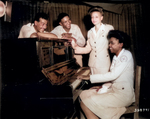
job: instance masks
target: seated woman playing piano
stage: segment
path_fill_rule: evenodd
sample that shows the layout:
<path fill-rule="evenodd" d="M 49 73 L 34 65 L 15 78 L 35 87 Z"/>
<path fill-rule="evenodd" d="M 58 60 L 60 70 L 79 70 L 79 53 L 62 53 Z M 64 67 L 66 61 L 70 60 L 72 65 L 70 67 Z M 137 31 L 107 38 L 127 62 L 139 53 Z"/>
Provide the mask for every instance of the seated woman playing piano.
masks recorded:
<path fill-rule="evenodd" d="M 100 119 L 98 118 L 105 119 L 119 119 L 122 114 L 126 111 L 125 107 L 131 105 L 135 100 L 135 96 L 133 87 L 134 79 L 134 63 L 133 58 L 131 52 L 124 48 L 128 48 L 130 43 L 129 36 L 123 32 L 116 30 L 111 30 L 108 34 L 109 44 L 109 48 L 111 52 L 111 53 L 115 53 L 109 72 L 104 74 L 95 74 L 88 76 L 84 77 L 82 76 L 78 76 L 78 80 L 79 79 L 89 80 L 90 78 L 91 83 L 104 83 L 101 88 L 93 88 L 86 90 L 83 91 L 80 95 L 81 102 L 80 103 L 82 109 L 87 119 Z"/>

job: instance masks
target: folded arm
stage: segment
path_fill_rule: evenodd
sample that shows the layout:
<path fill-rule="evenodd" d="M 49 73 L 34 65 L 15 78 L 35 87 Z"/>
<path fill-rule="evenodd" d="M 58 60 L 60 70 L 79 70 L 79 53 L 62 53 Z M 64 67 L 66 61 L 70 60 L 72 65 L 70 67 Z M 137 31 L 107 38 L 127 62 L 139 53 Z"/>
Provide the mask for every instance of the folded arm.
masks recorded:
<path fill-rule="evenodd" d="M 49 32 L 45 33 L 39 32 L 37 33 L 38 37 L 53 38 L 58 38 L 55 34 L 51 33 L 47 33 Z"/>

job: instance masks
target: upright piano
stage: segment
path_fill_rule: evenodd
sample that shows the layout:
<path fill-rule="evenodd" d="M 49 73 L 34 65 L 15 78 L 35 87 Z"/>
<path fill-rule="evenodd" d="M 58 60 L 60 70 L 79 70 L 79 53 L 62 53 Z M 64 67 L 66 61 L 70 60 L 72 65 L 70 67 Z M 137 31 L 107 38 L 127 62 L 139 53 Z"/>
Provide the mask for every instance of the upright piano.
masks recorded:
<path fill-rule="evenodd" d="M 1 41 L 2 51 L 2 110 L 1 119 L 8 119 L 12 118 L 19 119 L 61 119 L 74 118 L 76 110 L 75 107 L 75 103 L 78 99 L 78 97 L 81 92 L 88 85 L 87 81 L 76 80 L 78 75 L 89 75 L 90 71 L 88 67 L 80 67 L 77 63 L 73 56 L 74 54 L 73 49 L 69 46 L 64 46 L 65 38 L 64 40 L 58 39 L 45 40 L 41 40 L 34 38 L 25 38 L 21 39 L 15 39 L 3 40 Z"/>

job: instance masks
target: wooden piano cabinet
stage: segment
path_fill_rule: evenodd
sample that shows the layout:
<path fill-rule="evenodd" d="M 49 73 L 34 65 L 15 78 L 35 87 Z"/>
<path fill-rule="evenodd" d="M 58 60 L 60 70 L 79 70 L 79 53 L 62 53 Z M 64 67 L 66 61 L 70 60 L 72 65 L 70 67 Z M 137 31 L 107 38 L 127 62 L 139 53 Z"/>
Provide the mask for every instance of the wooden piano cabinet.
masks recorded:
<path fill-rule="evenodd" d="M 53 48 L 57 48 L 54 46 L 43 46 L 41 51 L 41 48 L 39 42 L 54 42 L 52 41 L 39 41 L 36 39 L 27 38 L 23 39 L 14 39 L 2 40 L 2 81 L 2 108 L 1 106 L 2 111 L 1 115 L 2 119 L 12 119 L 10 118 L 19 119 L 54 119 L 59 118 L 57 119 L 71 118 L 75 111 L 75 102 L 82 89 L 86 83 L 81 81 L 76 80 L 76 77 L 80 74 L 84 73 L 86 70 L 86 68 L 80 68 L 76 61 L 72 57 L 73 53 L 71 47 L 67 47 L 65 56 L 67 60 L 55 64 L 55 59 L 56 58 L 52 57 L 54 52 Z M 61 74 L 61 68 L 67 66 L 71 72 L 67 71 L 62 73 L 64 77 L 61 79 L 66 80 L 57 85 L 48 79 L 46 73 L 42 73 L 42 69 L 46 69 L 47 73 L 58 70 L 57 71 L 58 74 Z M 43 55 L 47 58 L 44 62 L 41 55 Z M 53 59 L 54 63 L 50 63 Z M 56 38 L 55 41 L 56 43 Z"/>
<path fill-rule="evenodd" d="M 43 119 L 60 118 L 64 119 L 62 118 L 68 117 L 74 113 L 74 108 L 72 92 L 71 87 L 67 86 L 52 86 L 49 81 L 45 80 L 44 82 L 40 83 L 13 85 L 8 84 L 3 87 L 3 91 L 2 98 L 3 96 L 2 103 L 2 118 L 7 119 L 13 118 L 18 119 Z"/>

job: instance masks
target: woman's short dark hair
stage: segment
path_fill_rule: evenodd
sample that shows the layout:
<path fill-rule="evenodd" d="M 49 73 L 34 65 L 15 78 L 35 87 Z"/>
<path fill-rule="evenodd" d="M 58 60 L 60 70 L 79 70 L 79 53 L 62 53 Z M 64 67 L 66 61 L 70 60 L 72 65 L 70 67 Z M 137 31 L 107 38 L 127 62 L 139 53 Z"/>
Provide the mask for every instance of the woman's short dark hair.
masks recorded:
<path fill-rule="evenodd" d="M 93 6 L 95 7 L 91 7 L 88 11 L 89 14 L 91 14 L 91 13 L 96 11 L 101 13 L 103 17 L 104 15 L 104 11 L 102 7 L 98 6 Z"/>
<path fill-rule="evenodd" d="M 107 37 L 109 39 L 113 37 L 119 40 L 119 43 L 123 43 L 123 48 L 130 48 L 130 39 L 129 35 L 128 35 L 122 31 L 116 30 L 110 30 Z"/>
<path fill-rule="evenodd" d="M 39 23 L 39 19 L 42 18 L 46 20 L 48 20 L 48 15 L 46 13 L 40 12 L 42 13 L 37 13 L 34 19 L 34 21 L 38 21 Z"/>
<path fill-rule="evenodd" d="M 58 24 L 61 20 L 62 19 L 66 16 L 70 17 L 69 16 L 67 13 L 60 13 L 58 16 L 58 20 L 57 18 Z"/>

